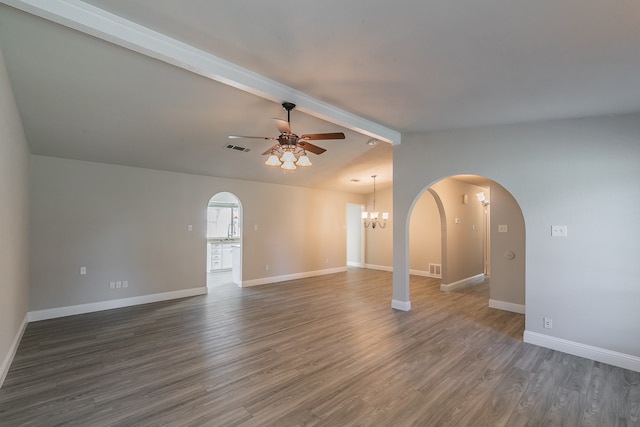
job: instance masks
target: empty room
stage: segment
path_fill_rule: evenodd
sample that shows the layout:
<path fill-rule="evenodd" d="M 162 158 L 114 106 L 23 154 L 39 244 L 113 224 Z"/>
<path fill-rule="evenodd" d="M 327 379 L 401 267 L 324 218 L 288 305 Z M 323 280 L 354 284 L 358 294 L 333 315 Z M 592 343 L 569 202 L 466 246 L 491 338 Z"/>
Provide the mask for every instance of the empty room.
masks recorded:
<path fill-rule="evenodd" d="M 462 1 L 194 2 L 135 0 L 0 0 L 0 426 L 267 426 L 319 425 L 424 426 L 640 426 L 640 84 L 640 4 L 628 1 Z"/>

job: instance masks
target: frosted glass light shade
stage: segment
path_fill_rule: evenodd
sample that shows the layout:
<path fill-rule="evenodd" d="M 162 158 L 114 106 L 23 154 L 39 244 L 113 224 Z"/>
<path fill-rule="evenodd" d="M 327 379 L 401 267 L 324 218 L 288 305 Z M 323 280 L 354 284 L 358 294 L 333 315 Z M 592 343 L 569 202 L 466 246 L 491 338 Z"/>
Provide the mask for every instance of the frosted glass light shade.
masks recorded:
<path fill-rule="evenodd" d="M 379 212 L 371 212 L 371 214 L 370 215 L 372 220 L 377 220 L 379 215 Z"/>
<path fill-rule="evenodd" d="M 389 213 L 387 212 L 383 212 L 382 215 L 382 219 L 384 220 L 388 220 L 389 216 Z"/>
<path fill-rule="evenodd" d="M 293 161 L 284 161 L 282 165 L 280 167 L 285 170 L 295 170 L 296 168 L 296 166 Z"/>
<path fill-rule="evenodd" d="M 291 163 L 296 162 L 296 159 L 293 153 L 289 151 L 285 151 L 281 157 L 280 160 L 285 163 L 289 162 Z"/>
<path fill-rule="evenodd" d="M 368 219 L 368 212 L 364 211 L 363 213 L 362 211 L 362 219 L 366 219 L 364 220 Z"/>
<path fill-rule="evenodd" d="M 267 159 L 265 162 L 266 165 L 271 166 L 280 166 L 281 164 L 280 160 L 278 159 L 277 155 L 273 154 L 271 154 Z"/>
<path fill-rule="evenodd" d="M 305 154 L 304 154 L 300 156 L 297 162 L 297 165 L 300 166 L 311 166 L 312 164 L 307 155 Z"/>

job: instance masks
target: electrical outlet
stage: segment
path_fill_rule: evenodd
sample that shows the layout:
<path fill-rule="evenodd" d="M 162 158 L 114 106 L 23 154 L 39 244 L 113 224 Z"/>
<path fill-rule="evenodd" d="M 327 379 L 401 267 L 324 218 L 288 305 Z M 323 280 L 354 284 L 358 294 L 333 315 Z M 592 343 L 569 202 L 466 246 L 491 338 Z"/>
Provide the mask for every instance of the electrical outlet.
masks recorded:
<path fill-rule="evenodd" d="M 270 268 L 269 265 L 265 265 L 265 270 L 268 271 L 269 271 Z"/>
<path fill-rule="evenodd" d="M 551 318 L 545 318 L 547 317 L 543 318 L 543 325 L 545 329 L 552 329 L 553 327 L 553 322 Z"/>
<path fill-rule="evenodd" d="M 122 281 L 116 281 L 116 288 L 122 288 Z"/>
<path fill-rule="evenodd" d="M 551 236 L 554 237 L 567 237 L 567 226 L 565 225 L 557 225 L 551 227 Z"/>
<path fill-rule="evenodd" d="M 87 270 L 86 267 L 80 267 L 80 275 L 85 275 L 87 274 Z"/>
<path fill-rule="evenodd" d="M 127 282 L 126 280 L 122 282 L 122 287 L 124 288 L 128 288 L 129 285 L 128 280 Z"/>
<path fill-rule="evenodd" d="M 111 281 L 109 284 L 110 289 L 115 289 L 115 285 L 116 285 L 115 281 Z"/>

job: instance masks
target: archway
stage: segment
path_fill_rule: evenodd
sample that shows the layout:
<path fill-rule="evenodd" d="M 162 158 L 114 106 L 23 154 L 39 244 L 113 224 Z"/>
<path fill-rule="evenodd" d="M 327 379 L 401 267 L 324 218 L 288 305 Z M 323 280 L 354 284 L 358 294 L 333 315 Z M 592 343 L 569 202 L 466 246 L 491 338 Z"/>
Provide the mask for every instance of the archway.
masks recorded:
<path fill-rule="evenodd" d="M 207 205 L 207 272 L 207 288 L 224 284 L 233 283 L 241 286 L 242 280 L 242 206 L 239 198 L 232 193 L 226 192 L 219 192 L 210 199 Z"/>
<path fill-rule="evenodd" d="M 525 235 L 524 218 L 517 202 L 507 190 L 495 181 L 475 175 L 457 175 L 436 182 L 423 190 L 415 199 L 410 211 L 407 232 L 409 244 L 409 265 L 411 274 L 441 278 L 441 290 L 449 291 L 482 283 L 489 278 L 489 306 L 495 308 L 524 314 L 525 302 Z M 478 199 L 481 194 L 485 200 Z"/>

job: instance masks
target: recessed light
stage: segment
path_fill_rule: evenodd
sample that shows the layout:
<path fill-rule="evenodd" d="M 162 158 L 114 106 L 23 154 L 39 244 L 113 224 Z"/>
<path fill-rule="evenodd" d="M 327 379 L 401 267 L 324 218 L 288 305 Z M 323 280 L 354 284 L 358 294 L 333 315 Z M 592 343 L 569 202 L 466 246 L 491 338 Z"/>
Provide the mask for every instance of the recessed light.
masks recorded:
<path fill-rule="evenodd" d="M 377 140 L 373 138 L 367 141 L 367 145 L 372 146 L 373 146 L 377 144 Z"/>

